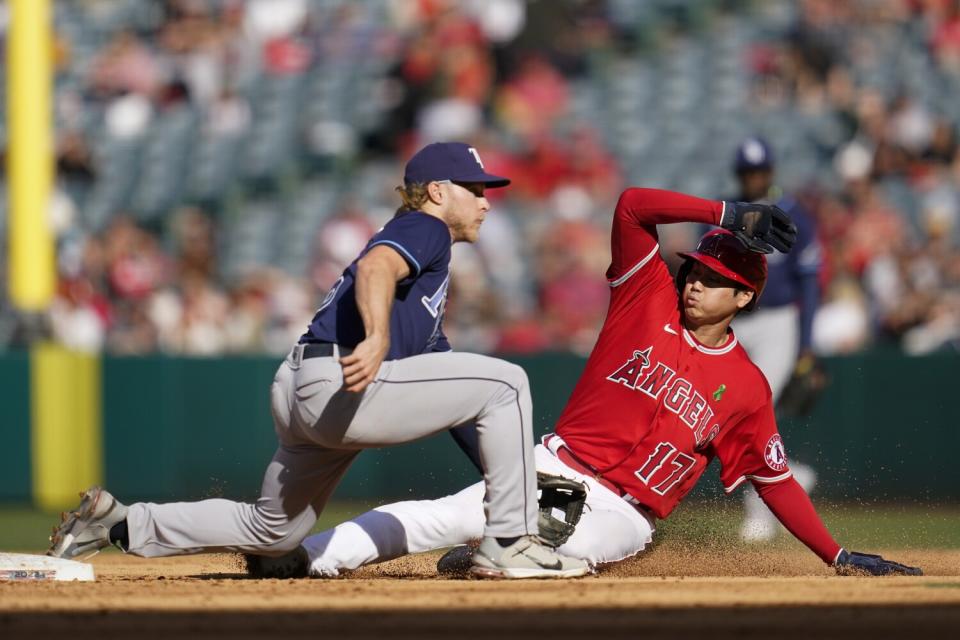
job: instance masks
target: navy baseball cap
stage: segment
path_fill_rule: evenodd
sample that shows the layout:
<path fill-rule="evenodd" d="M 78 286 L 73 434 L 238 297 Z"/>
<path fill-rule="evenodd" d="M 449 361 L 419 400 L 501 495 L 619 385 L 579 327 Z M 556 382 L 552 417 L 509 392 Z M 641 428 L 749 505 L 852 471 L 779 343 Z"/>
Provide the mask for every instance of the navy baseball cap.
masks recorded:
<path fill-rule="evenodd" d="M 475 148 L 463 143 L 456 142 L 430 143 L 417 152 L 405 166 L 404 180 L 406 184 L 449 180 L 455 182 L 482 183 L 491 188 L 504 187 L 510 184 L 510 179 L 490 174 L 485 171 L 479 155 Z"/>
<path fill-rule="evenodd" d="M 734 163 L 734 170 L 738 173 L 746 171 L 771 169 L 774 164 L 774 160 L 772 151 L 768 143 L 762 137 L 750 137 L 743 141 L 737 148 Z"/>

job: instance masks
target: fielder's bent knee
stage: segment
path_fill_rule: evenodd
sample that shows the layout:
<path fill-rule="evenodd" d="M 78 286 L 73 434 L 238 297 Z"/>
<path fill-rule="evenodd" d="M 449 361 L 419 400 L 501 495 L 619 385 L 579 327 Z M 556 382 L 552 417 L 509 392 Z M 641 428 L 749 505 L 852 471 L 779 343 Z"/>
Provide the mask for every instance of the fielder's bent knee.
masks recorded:
<path fill-rule="evenodd" d="M 501 359 L 488 356 L 479 356 L 477 364 L 479 365 L 477 372 L 481 377 L 502 381 L 514 389 L 528 386 L 528 378 L 525 370 L 520 366 Z"/>
<path fill-rule="evenodd" d="M 270 522 L 261 511 L 255 511 L 255 517 L 257 521 L 253 528 L 256 532 L 258 552 L 264 555 L 282 555 L 297 548 L 310 532 L 316 520 L 312 515 L 303 514 L 288 521 L 282 522 Z"/>
<path fill-rule="evenodd" d="M 264 549 L 263 555 L 278 556 L 285 554 L 296 549 L 305 538 L 308 532 L 294 536 L 292 535 L 284 536 Z"/>
<path fill-rule="evenodd" d="M 496 378 L 504 383 L 513 392 L 523 395 L 529 387 L 528 377 L 526 371 L 518 365 L 504 361 L 500 361 L 500 365 L 497 369 L 496 374 Z"/>

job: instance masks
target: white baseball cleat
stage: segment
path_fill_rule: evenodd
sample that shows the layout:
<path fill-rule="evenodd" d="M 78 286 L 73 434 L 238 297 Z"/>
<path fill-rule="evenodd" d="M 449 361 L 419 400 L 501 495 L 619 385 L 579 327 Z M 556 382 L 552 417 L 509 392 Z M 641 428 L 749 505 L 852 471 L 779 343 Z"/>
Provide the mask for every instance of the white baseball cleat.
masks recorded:
<path fill-rule="evenodd" d="M 584 576 L 590 572 L 590 567 L 585 561 L 562 555 L 539 541 L 535 536 L 528 535 L 521 537 L 511 545 L 503 548 L 494 537 L 484 537 L 479 546 L 473 554 L 471 574 L 483 578 L 507 578 L 512 579 L 535 578 L 568 578 Z"/>
<path fill-rule="evenodd" d="M 740 531 L 740 537 L 743 542 L 748 543 L 762 543 L 771 541 L 778 535 L 778 524 L 776 520 L 772 521 L 768 518 L 746 518 L 742 524 Z"/>
<path fill-rule="evenodd" d="M 54 528 L 50 541 L 51 545 L 47 552 L 48 556 L 71 559 L 84 554 L 93 554 L 104 548 L 112 545 L 110 538 L 110 529 L 127 518 L 128 508 L 115 499 L 110 493 L 97 485 L 80 494 L 82 500 L 75 511 L 61 513 L 61 523 Z"/>

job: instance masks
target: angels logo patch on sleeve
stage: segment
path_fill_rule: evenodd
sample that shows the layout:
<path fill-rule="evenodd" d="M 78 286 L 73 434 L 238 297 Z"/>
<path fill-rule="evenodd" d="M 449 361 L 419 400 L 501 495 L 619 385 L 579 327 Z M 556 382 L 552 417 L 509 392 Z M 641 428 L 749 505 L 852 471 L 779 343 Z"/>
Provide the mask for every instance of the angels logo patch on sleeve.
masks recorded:
<path fill-rule="evenodd" d="M 768 441 L 765 447 L 764 454 L 765 461 L 768 466 L 775 471 L 784 471 L 787 467 L 787 459 L 781 436 L 775 433 Z"/>

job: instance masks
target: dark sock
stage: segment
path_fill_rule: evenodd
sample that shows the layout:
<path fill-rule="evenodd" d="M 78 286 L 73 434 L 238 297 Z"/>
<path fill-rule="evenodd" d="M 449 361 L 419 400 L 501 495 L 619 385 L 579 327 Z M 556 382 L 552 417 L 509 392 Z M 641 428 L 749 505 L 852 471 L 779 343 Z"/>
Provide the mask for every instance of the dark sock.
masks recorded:
<path fill-rule="evenodd" d="M 503 548 L 508 547 L 513 544 L 518 540 L 519 540 L 521 536 L 514 537 L 500 537 L 496 538 L 497 542 Z"/>
<path fill-rule="evenodd" d="M 125 550 L 129 547 L 128 528 L 126 518 L 111 527 L 109 534 L 109 539 L 112 544 L 119 544 L 121 548 Z"/>

